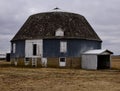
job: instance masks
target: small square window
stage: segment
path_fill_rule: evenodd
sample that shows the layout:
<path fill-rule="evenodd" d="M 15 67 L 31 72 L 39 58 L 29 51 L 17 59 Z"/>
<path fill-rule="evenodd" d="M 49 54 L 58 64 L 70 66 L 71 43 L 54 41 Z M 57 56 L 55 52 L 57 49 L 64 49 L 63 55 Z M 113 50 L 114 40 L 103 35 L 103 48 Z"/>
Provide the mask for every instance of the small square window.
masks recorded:
<path fill-rule="evenodd" d="M 60 58 L 60 62 L 65 62 L 65 58 Z"/>

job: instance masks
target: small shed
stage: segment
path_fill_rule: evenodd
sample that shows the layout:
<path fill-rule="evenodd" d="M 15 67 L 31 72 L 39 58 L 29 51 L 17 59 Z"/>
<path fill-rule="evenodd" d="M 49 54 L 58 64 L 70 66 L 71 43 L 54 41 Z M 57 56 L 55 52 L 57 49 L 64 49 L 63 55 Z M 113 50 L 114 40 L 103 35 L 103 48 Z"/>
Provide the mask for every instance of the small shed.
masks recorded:
<path fill-rule="evenodd" d="M 114 53 L 110 51 L 106 49 L 107 50 L 98 49 L 100 50 L 91 50 L 87 51 L 82 54 L 82 58 L 81 67 L 84 69 L 96 69 L 94 70 L 99 69 L 109 69 L 111 66 L 111 54 L 112 54 Z"/>

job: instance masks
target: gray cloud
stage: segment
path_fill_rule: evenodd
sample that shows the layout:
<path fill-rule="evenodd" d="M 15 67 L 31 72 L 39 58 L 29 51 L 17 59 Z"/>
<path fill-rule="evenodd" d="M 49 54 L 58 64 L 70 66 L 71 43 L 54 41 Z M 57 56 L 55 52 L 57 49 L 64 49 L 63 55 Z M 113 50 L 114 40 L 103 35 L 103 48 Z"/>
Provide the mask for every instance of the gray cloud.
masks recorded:
<path fill-rule="evenodd" d="M 78 13 L 84 15 L 97 33 L 103 41 L 103 48 L 112 50 L 115 54 L 120 54 L 119 45 L 120 47 L 120 41 L 119 43 L 120 35 L 120 30 L 119 32 L 120 26 L 120 0 L 79 0 L 34 0 L 36 1 L 30 0 L 0 0 L 0 51 L 4 51 L 6 52 L 10 50 L 10 41 L 26 20 L 31 14 L 43 12 L 47 11 L 51 11 L 55 6 L 59 7 L 63 10 L 65 11 Z"/>

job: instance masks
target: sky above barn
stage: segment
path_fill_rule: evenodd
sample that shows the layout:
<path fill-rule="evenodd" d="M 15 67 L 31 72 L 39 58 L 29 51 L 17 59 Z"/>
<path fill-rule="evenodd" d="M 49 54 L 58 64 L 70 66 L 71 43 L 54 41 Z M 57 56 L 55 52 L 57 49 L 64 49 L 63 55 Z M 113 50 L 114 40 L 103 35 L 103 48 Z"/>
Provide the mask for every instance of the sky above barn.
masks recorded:
<path fill-rule="evenodd" d="M 10 52 L 11 47 L 10 46 L 10 41 L 18 31 L 30 15 L 33 14 L 43 12 L 51 11 L 53 8 L 58 7 L 64 11 L 77 13 L 82 15 L 85 16 L 88 21 L 95 31 L 103 41 L 102 46 L 103 49 L 108 49 L 114 52 L 114 54 L 120 55 L 120 32 L 120 0 L 0 0 L 0 52 Z"/>

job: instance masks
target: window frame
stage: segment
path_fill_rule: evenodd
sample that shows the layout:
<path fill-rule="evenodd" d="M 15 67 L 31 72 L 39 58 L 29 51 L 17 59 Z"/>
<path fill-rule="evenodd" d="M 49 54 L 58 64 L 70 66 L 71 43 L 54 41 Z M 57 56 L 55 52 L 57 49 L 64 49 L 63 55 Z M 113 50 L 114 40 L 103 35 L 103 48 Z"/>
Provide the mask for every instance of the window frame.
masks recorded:
<path fill-rule="evenodd" d="M 62 53 L 66 53 L 67 51 L 67 41 L 60 41 L 60 52 Z"/>
<path fill-rule="evenodd" d="M 66 61 L 66 57 L 59 57 L 59 66 L 62 67 L 66 67 L 66 63 L 67 65 Z M 61 61 L 61 58 L 64 58 L 64 61 Z M 62 64 L 62 65 L 61 66 L 61 64 Z"/>
<path fill-rule="evenodd" d="M 64 31 L 60 28 L 58 28 L 55 33 L 55 36 L 61 37 L 64 36 Z"/>
<path fill-rule="evenodd" d="M 59 62 L 66 62 L 66 57 L 60 57 L 59 60 Z M 61 59 L 64 59 L 64 61 L 61 61 Z"/>

